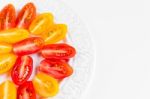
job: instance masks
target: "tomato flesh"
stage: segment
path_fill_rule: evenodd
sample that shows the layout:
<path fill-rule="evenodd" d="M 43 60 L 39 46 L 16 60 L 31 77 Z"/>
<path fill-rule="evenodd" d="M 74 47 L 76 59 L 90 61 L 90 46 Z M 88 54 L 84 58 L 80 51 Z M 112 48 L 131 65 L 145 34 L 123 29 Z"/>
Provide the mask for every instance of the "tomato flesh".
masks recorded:
<path fill-rule="evenodd" d="M 24 28 L 27 29 L 35 17 L 36 15 L 36 9 L 34 4 L 32 3 L 27 3 L 21 10 L 18 15 L 17 19 L 16 20 L 16 27 L 20 28 Z"/>
<path fill-rule="evenodd" d="M 32 73 L 33 65 L 33 61 L 31 57 L 29 56 L 20 56 L 22 57 L 18 57 L 16 62 L 11 72 L 11 77 L 14 83 L 18 85 L 20 85 L 27 81 L 31 75 Z"/>
<path fill-rule="evenodd" d="M 16 16 L 16 12 L 14 6 L 12 4 L 8 4 L 8 5 L 4 7 L 1 11 L 0 16 L 0 30 L 7 29 L 15 27 Z"/>
<path fill-rule="evenodd" d="M 62 79 L 69 76 L 73 73 L 73 70 L 71 66 L 67 63 L 62 61 L 57 61 L 59 60 L 56 61 L 52 60 L 48 60 L 46 59 L 41 62 L 39 67 L 38 68 L 39 71 L 42 72 L 43 72 L 50 75 L 51 76 L 57 79 Z"/>
<path fill-rule="evenodd" d="M 72 47 L 72 46 L 65 44 L 48 44 L 50 45 L 46 45 L 42 48 L 41 53 L 41 54 L 44 58 L 53 59 L 51 58 L 58 59 L 67 59 L 71 58 L 75 56 L 76 52 L 75 48 Z"/>
<path fill-rule="evenodd" d="M 28 38 L 13 45 L 13 50 L 15 54 L 19 55 L 23 56 L 21 55 L 26 55 L 36 53 L 37 52 L 43 47 L 44 41 L 42 38 L 38 37 L 30 37 L 32 38 Z"/>
<path fill-rule="evenodd" d="M 17 94 L 17 99 L 36 99 L 36 96 L 35 91 L 33 85 L 34 84 L 30 81 L 28 81 L 18 87 Z"/>

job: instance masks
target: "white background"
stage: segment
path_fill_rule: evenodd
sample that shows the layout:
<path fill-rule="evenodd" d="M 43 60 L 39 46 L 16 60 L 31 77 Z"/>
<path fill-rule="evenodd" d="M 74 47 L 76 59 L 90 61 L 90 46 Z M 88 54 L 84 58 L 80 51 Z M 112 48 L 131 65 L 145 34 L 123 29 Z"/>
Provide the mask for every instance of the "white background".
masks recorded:
<path fill-rule="evenodd" d="M 95 71 L 93 77 L 92 82 L 89 87 L 83 98 L 84 99 L 150 99 L 150 4 L 149 0 L 62 0 L 65 2 L 76 12 L 86 25 L 92 36 L 96 51 L 96 64 Z"/>

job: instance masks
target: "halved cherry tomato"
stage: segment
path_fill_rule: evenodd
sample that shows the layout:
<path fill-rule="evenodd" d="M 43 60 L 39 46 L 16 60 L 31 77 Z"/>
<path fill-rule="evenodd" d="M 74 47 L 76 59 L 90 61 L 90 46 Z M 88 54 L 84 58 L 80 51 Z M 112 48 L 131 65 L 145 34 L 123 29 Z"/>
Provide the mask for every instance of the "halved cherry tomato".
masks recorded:
<path fill-rule="evenodd" d="M 14 28 L 15 29 L 10 29 L 2 31 L 0 31 L 0 42 L 13 43 L 19 42 L 20 41 L 29 37 L 29 32 L 28 31 L 24 29 L 20 29 Z"/>
<path fill-rule="evenodd" d="M 18 57 L 14 66 L 11 71 L 11 77 L 14 83 L 18 85 L 20 85 L 27 81 L 31 75 L 32 73 L 33 65 L 33 61 L 31 57 L 29 56 L 20 56 L 22 57 Z"/>
<path fill-rule="evenodd" d="M 73 69 L 72 68 L 68 63 L 60 61 L 56 60 L 58 61 L 50 60 L 48 60 L 44 59 L 46 60 L 41 61 L 40 66 L 39 65 L 38 70 L 47 74 L 57 79 L 62 79 L 69 76 L 73 73 Z"/>
<path fill-rule="evenodd" d="M 17 91 L 15 85 L 14 86 L 13 82 L 9 81 L 7 81 L 3 82 L 0 86 L 0 99 L 16 99 L 17 97 Z"/>
<path fill-rule="evenodd" d="M 52 77 L 46 74 L 42 73 L 38 73 L 34 78 L 33 80 L 33 84 L 36 91 L 40 96 L 44 97 L 48 97 L 55 96 L 58 92 L 59 88 L 58 87 L 58 82 L 56 81 L 57 80 Z"/>
<path fill-rule="evenodd" d="M 16 25 L 16 27 L 21 28 L 28 28 L 31 23 L 35 17 L 36 15 L 36 9 L 34 4 L 32 3 L 27 3 L 21 10 L 18 15 L 16 22 L 17 27 Z"/>
<path fill-rule="evenodd" d="M 0 30 L 7 29 L 15 27 L 16 15 L 15 9 L 13 5 L 12 4 L 8 4 L 8 5 L 4 7 L 1 11 L 0 16 Z"/>
<path fill-rule="evenodd" d="M 44 58 L 48 58 L 53 59 L 51 58 L 58 59 L 68 59 L 74 56 L 75 56 L 76 52 L 76 51 L 72 46 L 65 44 L 48 44 L 50 45 L 46 45 L 42 48 L 41 53 L 41 54 Z"/>
<path fill-rule="evenodd" d="M 26 82 L 18 87 L 17 94 L 17 99 L 36 99 L 36 96 L 35 91 L 33 85 L 34 84 L 30 81 L 29 81 L 27 82 Z"/>
<path fill-rule="evenodd" d="M 43 39 L 44 38 L 46 44 L 50 44 L 55 43 L 59 41 L 64 39 L 66 35 L 67 31 L 67 26 L 64 24 L 54 24 L 56 25 L 53 25 L 48 29 L 49 30 L 45 32 L 40 35 Z"/>
<path fill-rule="evenodd" d="M 42 38 L 38 37 L 30 37 L 32 38 L 28 38 L 13 45 L 13 50 L 15 54 L 20 55 L 25 55 L 32 54 L 39 51 L 43 46 L 44 44 L 44 40 Z"/>
<path fill-rule="evenodd" d="M 50 13 L 45 13 L 38 15 L 33 21 L 29 27 L 29 31 L 33 34 L 38 34 L 45 33 L 50 27 L 53 23 L 53 15 Z"/>
<path fill-rule="evenodd" d="M 9 53 L 12 51 L 12 45 L 7 43 L 4 43 L 0 42 L 0 54 L 4 54 Z"/>
<path fill-rule="evenodd" d="M 4 54 L 0 55 L 0 74 L 4 73 L 10 70 L 14 65 L 16 61 L 17 56 L 16 56 L 13 54 Z"/>

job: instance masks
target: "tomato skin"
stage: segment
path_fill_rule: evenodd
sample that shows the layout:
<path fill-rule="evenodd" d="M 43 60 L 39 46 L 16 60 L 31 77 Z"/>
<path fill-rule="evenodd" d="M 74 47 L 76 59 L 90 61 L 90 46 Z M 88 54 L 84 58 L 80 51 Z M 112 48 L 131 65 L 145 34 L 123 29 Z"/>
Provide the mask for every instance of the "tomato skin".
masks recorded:
<path fill-rule="evenodd" d="M 8 80 L 4 82 L 0 85 L 0 98 L 3 99 L 16 99 L 17 95 L 17 91 L 15 85 L 13 84 L 14 83 Z"/>
<path fill-rule="evenodd" d="M 58 92 L 59 88 L 58 85 L 59 87 L 57 80 L 50 76 L 46 74 L 42 73 L 38 73 L 33 79 L 33 82 L 32 80 L 36 93 L 45 98 L 55 96 Z"/>
<path fill-rule="evenodd" d="M 0 54 L 4 54 L 9 53 L 12 51 L 12 45 L 7 43 L 4 43 L 0 42 Z"/>
<path fill-rule="evenodd" d="M 74 48 L 71 46 L 67 44 L 62 44 L 64 43 L 60 44 L 51 44 L 43 46 L 42 51 L 41 49 L 41 54 L 44 58 L 53 59 L 67 59 L 71 58 L 75 56 L 76 52 L 75 48 Z"/>
<path fill-rule="evenodd" d="M 32 54 L 37 52 L 42 48 L 44 44 L 44 40 L 42 38 L 38 37 L 32 37 L 30 38 L 24 39 L 24 40 L 17 43 L 13 45 L 13 52 L 18 55 L 22 55 L 20 56 L 25 55 Z"/>
<path fill-rule="evenodd" d="M 52 44 L 64 39 L 66 37 L 67 31 L 67 25 L 63 24 L 55 24 L 51 26 L 48 30 L 48 31 L 45 32 L 40 35 L 45 41 L 46 44 Z"/>
<path fill-rule="evenodd" d="M 38 70 L 41 72 L 43 72 L 57 79 L 64 79 L 66 77 L 70 76 L 73 72 L 73 70 L 71 66 L 67 63 L 60 60 L 61 61 L 56 60 L 58 61 L 50 60 L 44 59 L 46 60 L 41 61 L 40 66 L 39 64 Z"/>
<path fill-rule="evenodd" d="M 34 34 L 38 34 L 45 33 L 50 27 L 54 22 L 53 21 L 53 15 L 50 13 L 45 13 L 41 14 L 37 16 L 36 17 L 32 22 L 29 27 L 29 29 L 30 33 Z"/>
<path fill-rule="evenodd" d="M 20 56 L 22 57 L 18 57 L 15 64 L 12 69 L 11 72 L 11 76 L 12 80 L 16 85 L 20 85 L 27 81 L 31 75 L 32 74 L 33 66 L 33 61 L 31 57 L 29 56 Z"/>
<path fill-rule="evenodd" d="M 15 26 L 16 16 L 16 12 L 14 6 L 11 4 L 6 5 L 1 11 L 0 16 L 0 30 L 8 29 L 16 27 Z"/>
<path fill-rule="evenodd" d="M 10 43 L 13 44 L 20 41 L 29 37 L 29 32 L 27 30 L 23 29 L 20 29 L 15 28 L 11 29 L 0 31 L 0 42 Z"/>
<path fill-rule="evenodd" d="M 20 28 L 24 28 L 27 29 L 35 17 L 36 15 L 36 8 L 34 4 L 30 2 L 31 3 L 27 3 L 20 11 L 17 17 L 16 22 L 16 27 Z"/>
<path fill-rule="evenodd" d="M 36 99 L 36 95 L 35 92 L 32 81 L 28 81 L 18 87 L 17 94 L 17 99 Z"/>
<path fill-rule="evenodd" d="M 14 65 L 16 61 L 17 56 L 16 56 L 13 54 L 4 54 L 0 55 L 0 74 L 2 74 L 9 71 Z"/>

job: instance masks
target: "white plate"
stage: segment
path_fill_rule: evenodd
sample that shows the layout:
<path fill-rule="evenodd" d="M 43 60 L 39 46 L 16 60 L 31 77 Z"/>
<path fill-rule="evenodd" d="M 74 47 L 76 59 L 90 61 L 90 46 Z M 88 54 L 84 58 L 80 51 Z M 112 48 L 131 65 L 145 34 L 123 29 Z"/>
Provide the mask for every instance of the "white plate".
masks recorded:
<path fill-rule="evenodd" d="M 68 43 L 76 48 L 77 52 L 77 54 L 70 62 L 70 63 L 74 70 L 74 72 L 72 76 L 66 79 L 62 82 L 60 86 L 60 90 L 57 96 L 48 99 L 78 99 L 85 90 L 89 82 L 93 68 L 94 56 L 93 47 L 93 43 L 92 45 L 91 40 L 87 30 L 86 29 L 78 18 L 72 11 L 71 9 L 67 7 L 64 3 L 59 0 L 4 0 L 0 2 L 0 8 L 4 7 L 6 4 L 11 3 L 15 6 L 17 10 L 20 10 L 26 3 L 31 1 L 32 2 L 36 5 L 38 14 L 39 13 L 46 12 L 52 12 L 55 17 L 55 22 L 59 23 L 63 23 L 67 24 L 69 29 L 67 39 Z M 36 57 L 32 57 L 34 58 L 34 67 L 39 63 Z M 0 76 L 0 82 L 1 82 L 7 79 L 5 75 L 4 76 Z M 31 80 L 34 75 L 33 73 L 32 75 Z"/>

